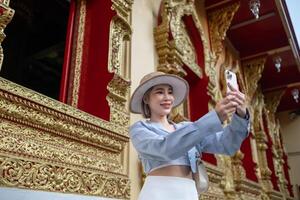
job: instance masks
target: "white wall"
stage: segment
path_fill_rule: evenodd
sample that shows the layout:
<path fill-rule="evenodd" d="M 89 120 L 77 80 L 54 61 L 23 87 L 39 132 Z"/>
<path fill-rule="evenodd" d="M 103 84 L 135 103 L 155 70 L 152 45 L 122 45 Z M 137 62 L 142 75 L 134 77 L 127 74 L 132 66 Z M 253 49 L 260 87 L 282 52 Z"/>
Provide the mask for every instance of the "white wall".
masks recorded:
<path fill-rule="evenodd" d="M 290 176 L 292 184 L 295 186 L 297 184 L 299 187 L 300 183 L 300 116 L 299 116 L 294 119 L 290 119 L 289 114 L 289 112 L 278 113 L 278 117 L 280 121 L 282 136 L 283 142 L 286 149 L 286 151 L 288 155 L 288 163 L 291 168 L 290 171 Z M 294 194 L 297 195 L 296 188 L 294 187 Z M 299 195 L 297 199 L 300 199 Z"/>
<path fill-rule="evenodd" d="M 133 6 L 132 26 L 133 28 L 131 51 L 131 93 L 133 93 L 134 89 L 138 86 L 140 79 L 146 74 L 151 72 L 156 71 L 157 63 L 157 57 L 156 53 L 153 33 L 153 29 L 157 22 L 157 18 L 158 12 L 160 5 L 161 0 L 135 0 Z M 131 180 L 131 199 L 133 200 L 137 199 L 137 197 L 141 188 L 141 170 L 137 156 L 137 154 L 131 143 L 130 144 L 129 173 L 129 176 Z M 131 124 L 141 119 L 141 115 L 131 114 Z"/>

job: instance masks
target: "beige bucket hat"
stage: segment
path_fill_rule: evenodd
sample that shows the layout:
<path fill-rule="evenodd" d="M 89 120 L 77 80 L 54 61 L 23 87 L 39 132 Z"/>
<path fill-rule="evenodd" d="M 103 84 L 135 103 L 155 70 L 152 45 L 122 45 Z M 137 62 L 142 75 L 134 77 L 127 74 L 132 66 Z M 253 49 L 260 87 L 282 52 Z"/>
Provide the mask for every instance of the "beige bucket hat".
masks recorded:
<path fill-rule="evenodd" d="M 166 74 L 162 72 L 152 72 L 152 73 L 145 75 L 141 80 L 139 85 L 135 90 L 130 100 L 130 111 L 134 113 L 141 114 L 142 112 L 142 102 L 144 94 L 151 88 L 154 86 L 162 84 L 167 84 L 171 86 L 173 90 L 174 99 L 174 103 L 173 106 L 175 107 L 179 105 L 184 101 L 188 94 L 189 90 L 189 86 L 186 80 L 178 76 L 169 74 Z"/>

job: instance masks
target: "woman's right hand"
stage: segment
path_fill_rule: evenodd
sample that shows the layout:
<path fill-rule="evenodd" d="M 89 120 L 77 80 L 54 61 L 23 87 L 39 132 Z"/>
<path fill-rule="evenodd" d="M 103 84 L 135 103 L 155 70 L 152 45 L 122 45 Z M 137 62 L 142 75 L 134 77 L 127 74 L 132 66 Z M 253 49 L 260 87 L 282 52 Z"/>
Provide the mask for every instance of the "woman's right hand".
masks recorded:
<path fill-rule="evenodd" d="M 228 93 L 226 97 L 222 99 L 218 102 L 217 103 L 215 107 L 215 110 L 218 115 L 219 118 L 222 123 L 226 120 L 235 112 L 236 112 L 237 106 L 239 106 L 239 105 L 236 100 L 237 97 L 233 94 L 232 93 Z"/>

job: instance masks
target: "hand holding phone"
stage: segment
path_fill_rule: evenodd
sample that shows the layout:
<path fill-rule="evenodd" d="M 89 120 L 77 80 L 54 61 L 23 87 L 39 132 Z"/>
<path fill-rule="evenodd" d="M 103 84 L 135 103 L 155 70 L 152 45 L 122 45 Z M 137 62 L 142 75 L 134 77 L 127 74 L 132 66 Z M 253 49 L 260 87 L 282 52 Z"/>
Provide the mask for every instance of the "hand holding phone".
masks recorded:
<path fill-rule="evenodd" d="M 227 94 L 230 91 L 232 91 L 228 85 L 230 84 L 232 88 L 233 88 L 239 91 L 239 85 L 238 87 L 237 77 L 235 73 L 229 70 L 225 70 L 225 77 L 227 89 Z"/>

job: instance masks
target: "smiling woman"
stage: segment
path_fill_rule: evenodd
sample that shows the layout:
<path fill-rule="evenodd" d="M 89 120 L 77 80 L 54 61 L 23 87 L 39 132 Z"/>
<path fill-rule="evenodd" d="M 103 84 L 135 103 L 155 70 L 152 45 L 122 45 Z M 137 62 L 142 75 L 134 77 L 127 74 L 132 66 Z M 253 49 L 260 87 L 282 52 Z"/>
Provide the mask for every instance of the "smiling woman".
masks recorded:
<path fill-rule="evenodd" d="M 217 153 L 232 155 L 239 149 L 242 142 L 248 135 L 248 131 L 249 117 L 247 117 L 245 98 L 241 92 L 232 88 L 226 97 L 218 102 L 215 109 L 194 122 L 184 122 L 177 124 L 169 120 L 169 115 L 174 107 L 178 106 L 187 98 L 189 90 L 189 85 L 184 79 L 176 75 L 166 74 L 162 72 L 154 72 L 144 76 L 131 97 L 130 106 L 131 112 L 143 114 L 144 117 L 149 119 L 139 121 L 132 125 L 130 129 L 130 136 L 133 144 L 138 153 L 147 177 L 138 199 L 141 200 L 167 200 L 171 199 L 192 200 L 198 199 L 198 195 L 208 188 L 200 184 L 197 164 L 200 163 L 202 152 Z M 233 114 L 232 121 L 227 127 L 223 128 L 221 123 Z M 205 171 L 203 169 L 201 177 L 205 177 Z"/>

